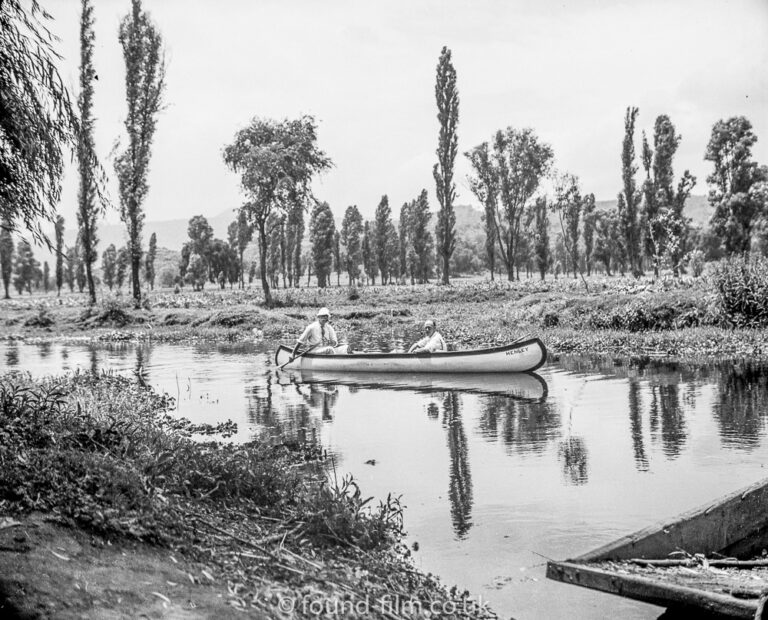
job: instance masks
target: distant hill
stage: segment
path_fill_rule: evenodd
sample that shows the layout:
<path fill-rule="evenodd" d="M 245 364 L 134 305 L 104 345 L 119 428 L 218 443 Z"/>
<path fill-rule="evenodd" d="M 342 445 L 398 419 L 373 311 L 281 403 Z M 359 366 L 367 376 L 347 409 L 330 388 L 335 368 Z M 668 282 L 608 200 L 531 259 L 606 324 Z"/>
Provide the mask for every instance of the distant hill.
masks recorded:
<path fill-rule="evenodd" d="M 686 216 L 691 218 L 694 225 L 701 226 L 705 226 L 709 221 L 712 211 L 712 209 L 708 202 L 707 197 L 702 195 L 691 195 L 686 203 L 684 211 Z M 604 200 L 602 201 L 596 201 L 596 207 L 601 210 L 609 210 L 617 207 L 617 200 Z"/>

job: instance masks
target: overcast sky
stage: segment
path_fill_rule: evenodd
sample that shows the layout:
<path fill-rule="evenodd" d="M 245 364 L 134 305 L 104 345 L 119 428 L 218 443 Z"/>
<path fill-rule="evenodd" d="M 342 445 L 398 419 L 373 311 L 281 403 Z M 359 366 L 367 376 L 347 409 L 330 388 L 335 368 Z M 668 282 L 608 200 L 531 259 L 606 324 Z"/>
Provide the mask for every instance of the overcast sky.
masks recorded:
<path fill-rule="evenodd" d="M 688 167 L 699 181 L 693 193 L 704 194 L 711 165 L 702 158 L 714 121 L 740 114 L 750 118 L 759 140 L 754 151 L 757 161 L 768 164 L 768 0 L 533 0 L 527 1 L 413 0 L 359 1 L 347 0 L 144 0 L 143 5 L 161 31 L 168 55 L 166 107 L 159 120 L 150 167 L 150 191 L 145 204 L 147 220 L 212 216 L 243 203 L 237 176 L 223 165 L 222 148 L 255 116 L 282 119 L 311 113 L 319 123 L 319 143 L 336 165 L 315 184 L 316 197 L 328 201 L 339 221 L 347 205 L 357 204 L 365 218 L 371 218 L 382 194 L 388 194 L 393 213 L 427 187 L 433 211 L 437 209 L 432 176 L 438 129 L 434 93 L 435 71 L 441 47 L 451 48 L 460 92 L 459 151 L 456 168 L 458 203 L 477 204 L 466 183 L 469 168 L 463 153 L 504 127 L 530 127 L 554 149 L 556 168 L 578 175 L 584 192 L 594 192 L 598 199 L 614 199 L 621 186 L 620 157 L 625 107 L 639 106 L 638 126 L 651 136 L 655 116 L 668 113 L 683 139 L 674 164 L 677 175 Z M 124 65 L 117 37 L 119 21 L 130 9 L 130 0 L 95 1 L 97 146 L 105 161 L 115 139 L 124 133 Z M 62 75 L 75 91 L 78 79 L 80 2 L 76 0 L 42 0 L 55 19 L 52 28 L 62 40 L 59 48 L 65 56 Z M 72 226 L 75 222 L 76 174 L 69 173 L 60 210 Z"/>

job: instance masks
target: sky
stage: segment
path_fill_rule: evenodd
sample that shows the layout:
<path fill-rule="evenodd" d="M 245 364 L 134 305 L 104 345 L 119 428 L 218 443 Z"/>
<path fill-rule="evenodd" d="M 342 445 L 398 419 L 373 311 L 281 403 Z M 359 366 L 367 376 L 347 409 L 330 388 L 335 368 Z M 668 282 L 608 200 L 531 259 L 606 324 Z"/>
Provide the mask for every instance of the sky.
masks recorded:
<path fill-rule="evenodd" d="M 676 175 L 688 168 L 699 180 L 693 194 L 707 194 L 706 177 L 713 167 L 702 159 L 714 121 L 737 115 L 749 117 L 759 140 L 752 153 L 759 163 L 768 163 L 768 0 L 390 0 L 377 2 L 358 0 L 143 0 L 143 4 L 163 36 L 167 61 L 167 88 L 153 148 L 145 212 L 148 221 L 215 215 L 244 203 L 238 177 L 223 164 L 222 150 L 253 117 L 281 119 L 311 114 L 318 122 L 318 143 L 335 165 L 313 184 L 316 197 L 329 203 L 339 223 L 347 206 L 355 204 L 368 220 L 385 193 L 394 212 L 427 188 L 432 211 L 438 210 L 432 175 L 439 127 L 434 93 L 436 68 L 442 46 L 451 49 L 460 98 L 456 170 L 457 204 L 479 205 L 468 188 L 470 169 L 464 153 L 506 127 L 530 127 L 553 148 L 556 169 L 579 176 L 583 192 L 593 192 L 599 200 L 615 198 L 621 186 L 620 156 L 626 107 L 638 106 L 637 155 L 642 129 L 651 137 L 656 116 L 667 113 L 683 138 L 674 163 Z M 130 10 L 130 0 L 95 0 L 96 144 L 108 173 L 113 176 L 109 154 L 116 139 L 125 140 L 124 64 L 117 36 L 120 19 Z M 61 76 L 76 94 L 78 81 L 80 1 L 74 0 L 41 0 L 54 19 L 50 27 L 60 38 Z M 77 191 L 74 166 L 66 175 L 60 212 L 74 225 Z M 120 221 L 114 209 L 105 216 L 110 223 Z M 111 185 L 112 203 L 119 204 L 115 184 Z"/>

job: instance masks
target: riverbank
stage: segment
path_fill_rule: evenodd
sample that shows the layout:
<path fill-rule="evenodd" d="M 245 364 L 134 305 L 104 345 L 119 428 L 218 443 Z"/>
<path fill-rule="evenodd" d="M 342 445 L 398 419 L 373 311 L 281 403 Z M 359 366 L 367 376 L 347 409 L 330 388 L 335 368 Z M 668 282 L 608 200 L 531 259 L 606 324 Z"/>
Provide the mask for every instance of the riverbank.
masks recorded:
<path fill-rule="evenodd" d="M 768 336 L 763 329 L 732 329 L 724 318 L 715 293 L 705 279 L 657 280 L 618 278 L 591 278 L 588 291 L 580 281 L 563 279 L 542 281 L 532 279 L 519 282 L 459 280 L 452 286 L 428 285 L 275 289 L 275 307 L 262 308 L 260 289 L 213 289 L 200 292 L 153 291 L 148 294 L 145 308 L 134 310 L 127 299 L 112 296 L 89 309 L 83 295 L 69 294 L 58 298 L 47 294 L 0 301 L 0 320 L 7 338 L 31 341 L 70 340 L 122 341 L 151 340 L 168 342 L 265 340 L 291 342 L 321 306 L 332 308 L 332 320 L 342 340 L 349 340 L 358 350 L 402 347 L 421 336 L 420 325 L 426 317 L 434 318 L 447 341 L 457 349 L 503 344 L 530 333 L 542 338 L 552 355 L 571 353 L 633 357 L 669 358 L 693 363 L 717 357 L 746 357 L 768 361 Z"/>
<path fill-rule="evenodd" d="M 237 446 L 216 441 L 236 431 L 231 424 L 195 425 L 168 414 L 172 401 L 120 376 L 81 373 L 37 382 L 20 374 L 0 379 L 0 459 L 5 473 L 0 482 L 0 607 L 12 617 L 46 618 L 161 617 L 236 617 L 244 611 L 277 618 L 414 617 L 494 617 L 491 611 L 476 604 L 468 595 L 445 590 L 436 579 L 415 570 L 401 541 L 402 508 L 394 495 L 378 506 L 371 506 L 352 478 L 337 480 L 317 445 L 267 439 Z"/>

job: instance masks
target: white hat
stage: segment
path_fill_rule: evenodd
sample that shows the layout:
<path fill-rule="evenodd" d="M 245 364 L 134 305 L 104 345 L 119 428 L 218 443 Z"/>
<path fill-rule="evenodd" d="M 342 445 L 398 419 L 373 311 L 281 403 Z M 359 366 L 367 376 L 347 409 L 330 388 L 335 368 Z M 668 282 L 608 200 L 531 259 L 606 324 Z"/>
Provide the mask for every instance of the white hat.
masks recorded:
<path fill-rule="evenodd" d="M 330 313 L 327 307 L 322 307 L 317 313 L 318 317 L 322 316 L 326 316 L 330 317 Z"/>

